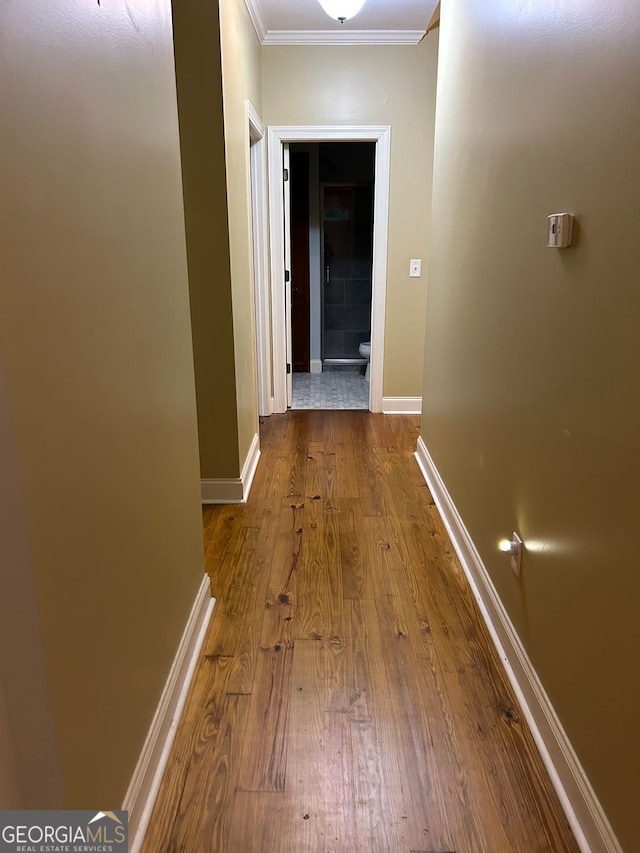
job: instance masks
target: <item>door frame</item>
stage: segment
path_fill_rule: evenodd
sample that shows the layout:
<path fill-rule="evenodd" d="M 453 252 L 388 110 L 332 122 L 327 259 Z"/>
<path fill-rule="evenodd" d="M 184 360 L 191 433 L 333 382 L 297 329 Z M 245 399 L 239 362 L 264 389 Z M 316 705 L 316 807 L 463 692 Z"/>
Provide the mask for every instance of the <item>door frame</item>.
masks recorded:
<path fill-rule="evenodd" d="M 273 412 L 287 411 L 286 376 L 286 334 L 284 238 L 284 201 L 283 144 L 292 142 L 361 141 L 375 142 L 374 226 L 373 237 L 371 340 L 370 385 L 369 408 L 372 412 L 382 412 L 385 314 L 386 303 L 389 202 L 390 150 L 391 126 L 271 126 L 267 127 L 271 290 L 271 326 L 273 378 Z"/>
<path fill-rule="evenodd" d="M 286 390 L 286 408 L 292 407 L 293 387 L 293 369 L 292 346 L 293 339 L 292 328 L 292 275 L 291 252 L 291 195 L 290 191 L 291 181 L 282 185 L 283 209 L 283 244 L 284 252 L 283 259 L 284 269 L 289 271 L 289 275 L 284 277 L 285 354 L 286 372 L 285 380 Z M 290 152 L 288 143 L 283 143 L 282 148 L 282 164 L 283 172 L 290 176 Z"/>
<path fill-rule="evenodd" d="M 249 133 L 250 202 L 254 287 L 255 333 L 257 377 L 258 411 L 260 416 L 268 416 L 272 413 L 271 342 L 271 330 L 268 288 L 269 274 L 267 259 L 267 212 L 266 145 L 264 126 L 257 112 L 249 100 L 246 100 L 246 114 Z"/>

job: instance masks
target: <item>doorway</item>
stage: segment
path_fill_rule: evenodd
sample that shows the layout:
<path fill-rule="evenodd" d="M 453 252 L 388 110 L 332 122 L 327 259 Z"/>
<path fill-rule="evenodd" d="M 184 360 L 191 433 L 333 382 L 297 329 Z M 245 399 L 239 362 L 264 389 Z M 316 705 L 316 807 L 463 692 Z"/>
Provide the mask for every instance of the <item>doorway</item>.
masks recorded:
<path fill-rule="evenodd" d="M 382 375 L 384 360 L 384 319 L 386 296 L 387 241 L 389 184 L 390 128 L 385 126 L 371 127 L 272 127 L 268 128 L 270 253 L 271 273 L 273 364 L 273 412 L 287 411 L 287 381 L 292 362 L 291 327 L 287 309 L 292 295 L 287 296 L 284 213 L 289 201 L 289 187 L 285 188 L 283 154 L 285 147 L 297 142 L 373 142 L 374 176 L 371 281 L 370 337 L 371 347 L 368 409 L 378 413 L 382 408 Z M 322 363 L 322 354 L 315 358 L 310 350 L 310 373 L 314 368 L 314 361 Z M 310 348 L 313 340 L 313 330 L 310 328 Z M 362 330 L 355 330 L 359 336 Z"/>
<path fill-rule="evenodd" d="M 371 331 L 375 156 L 375 142 L 321 142 L 317 143 L 294 143 L 289 146 L 289 172 L 291 259 L 291 356 L 292 382 L 291 407 L 301 409 L 369 409 L 369 374 L 366 351 L 370 345 Z"/>

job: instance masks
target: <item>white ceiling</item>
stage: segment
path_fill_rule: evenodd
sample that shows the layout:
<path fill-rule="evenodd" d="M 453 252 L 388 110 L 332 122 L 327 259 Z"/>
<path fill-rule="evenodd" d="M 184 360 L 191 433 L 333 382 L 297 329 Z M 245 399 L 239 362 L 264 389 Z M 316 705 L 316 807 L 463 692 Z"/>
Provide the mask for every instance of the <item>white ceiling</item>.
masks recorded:
<path fill-rule="evenodd" d="M 342 24 L 330 18 L 324 11 L 317 0 L 245 0 L 248 9 L 261 42 L 267 44 L 417 44 L 423 36 L 437 4 L 437 0 L 366 0 L 364 7 L 355 17 Z"/>

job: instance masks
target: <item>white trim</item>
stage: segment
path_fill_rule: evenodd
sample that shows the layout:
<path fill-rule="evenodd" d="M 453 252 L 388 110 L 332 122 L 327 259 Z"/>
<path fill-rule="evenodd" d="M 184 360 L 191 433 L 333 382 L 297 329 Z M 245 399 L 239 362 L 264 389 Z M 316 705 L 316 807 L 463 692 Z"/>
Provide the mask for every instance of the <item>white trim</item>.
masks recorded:
<path fill-rule="evenodd" d="M 210 578 L 205 575 L 195 600 L 168 677 L 122 806 L 129 814 L 130 853 L 137 853 L 141 848 L 172 746 L 205 635 L 216 601 L 211 597 Z"/>
<path fill-rule="evenodd" d="M 285 142 L 306 141 L 312 142 L 331 141 L 376 141 L 374 201 L 373 265 L 372 276 L 372 324 L 371 331 L 372 353 L 369 409 L 374 412 L 382 411 L 382 390 L 384 355 L 384 337 L 386 301 L 389 198 L 390 148 L 391 127 L 386 126 L 272 126 L 268 128 L 268 166 L 270 245 L 272 296 L 273 388 L 275 412 L 286 412 L 286 333 L 284 295 L 284 253 L 282 173 L 282 147 Z M 278 282 L 283 282 L 282 286 L 274 286 Z"/>
<path fill-rule="evenodd" d="M 507 675 L 516 695 L 581 851 L 585 853 L 622 853 L 622 849 L 581 764 L 510 619 L 476 548 L 423 440 L 420 436 L 415 456 L 462 565 Z"/>
<path fill-rule="evenodd" d="M 383 397 L 382 402 L 382 412 L 385 414 L 421 414 L 422 410 L 422 397 Z"/>
<path fill-rule="evenodd" d="M 243 485 L 243 502 L 247 502 L 260 456 L 260 448 L 259 433 L 255 433 L 241 473 L 241 478 Z"/>
<path fill-rule="evenodd" d="M 313 374 L 321 374 L 323 371 L 323 364 L 321 359 L 310 359 L 310 372 Z"/>
<path fill-rule="evenodd" d="M 285 293 L 284 299 L 285 335 L 285 361 L 287 365 L 286 382 L 286 408 L 292 407 L 293 401 L 293 332 L 292 309 L 292 277 L 285 275 L 284 289 Z M 284 265 L 285 270 L 292 271 L 291 210 L 291 181 L 287 181 L 282 184 L 283 209 Z M 285 175 L 290 173 L 290 155 L 289 144 L 285 142 L 282 145 L 282 165 Z"/>
<path fill-rule="evenodd" d="M 257 36 L 261 44 L 278 45 L 294 44 L 319 45 L 351 45 L 366 44 L 370 45 L 381 44 L 412 45 L 419 44 L 427 30 L 336 30 L 267 30 L 260 6 L 259 0 L 245 0 L 245 5 L 254 27 Z"/>
<path fill-rule="evenodd" d="M 248 498 L 260 456 L 259 436 L 257 432 L 253 439 L 239 478 L 210 478 L 201 480 L 201 500 L 203 504 L 223 504 L 246 503 Z"/>
<path fill-rule="evenodd" d="M 245 4 L 255 30 L 257 36 L 262 45 L 264 43 L 266 32 L 266 28 L 258 0 L 245 0 Z"/>
<path fill-rule="evenodd" d="M 274 401 L 272 411 L 280 413 L 285 412 L 287 407 L 286 370 L 286 337 L 284 271 L 284 201 L 282 187 L 283 174 L 282 155 L 283 137 L 272 128 L 268 128 L 268 192 L 270 247 L 270 267 L 272 306 L 271 327 L 272 335 L 273 391 Z"/>
<path fill-rule="evenodd" d="M 417 45 L 425 35 L 425 30 L 346 30 L 267 30 L 260 42 L 265 45 L 290 45 L 294 44 L 307 45 Z M 252 0 L 246 0 L 248 6 Z"/>
<path fill-rule="evenodd" d="M 246 100 L 246 107 L 247 119 L 250 130 L 250 137 L 252 141 L 262 139 L 264 136 L 264 126 L 260 117 L 250 100 Z"/>
<path fill-rule="evenodd" d="M 253 253 L 254 288 L 258 405 L 259 416 L 267 416 L 271 414 L 271 332 L 269 318 L 269 272 L 267 256 L 266 149 L 263 123 L 251 102 L 246 100 L 246 111 L 250 143 L 251 225 Z"/>
<path fill-rule="evenodd" d="M 207 478 L 201 480 L 201 500 L 202 504 L 226 504 L 243 503 L 243 493 L 242 480 L 239 478 Z"/>

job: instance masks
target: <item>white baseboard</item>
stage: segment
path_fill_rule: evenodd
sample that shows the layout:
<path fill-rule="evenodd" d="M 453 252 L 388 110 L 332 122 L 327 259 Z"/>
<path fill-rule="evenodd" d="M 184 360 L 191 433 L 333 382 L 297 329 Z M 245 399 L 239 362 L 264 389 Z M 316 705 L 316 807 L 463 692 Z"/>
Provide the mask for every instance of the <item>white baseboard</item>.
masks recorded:
<path fill-rule="evenodd" d="M 201 500 L 203 504 L 222 504 L 245 503 L 248 498 L 260 455 L 259 434 L 255 433 L 253 440 L 239 478 L 210 478 L 201 480 Z"/>
<path fill-rule="evenodd" d="M 456 551 L 505 669 L 580 848 L 583 853 L 622 853 L 622 849 L 580 762 L 509 617 L 476 548 L 436 467 L 421 436 L 415 456 Z"/>
<path fill-rule="evenodd" d="M 243 502 L 243 491 L 242 480 L 239 478 L 210 478 L 201 480 L 201 500 L 202 504 L 230 504 Z"/>
<path fill-rule="evenodd" d="M 248 498 L 260 456 L 260 450 L 259 435 L 257 432 L 254 437 L 242 470 L 241 477 L 243 485 L 243 502 L 245 502 Z"/>
<path fill-rule="evenodd" d="M 172 746 L 207 628 L 215 605 L 215 600 L 211 596 L 210 578 L 205 575 L 195 600 L 158 705 L 122 806 L 129 814 L 129 853 L 137 853 L 141 848 Z"/>
<path fill-rule="evenodd" d="M 382 397 L 382 412 L 385 414 L 421 414 L 422 410 L 422 397 Z"/>
<path fill-rule="evenodd" d="M 318 374 L 322 373 L 322 360 L 310 359 L 310 372 L 313 374 Z"/>

